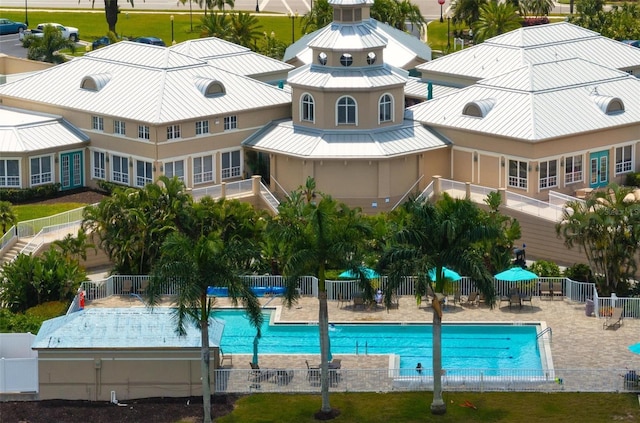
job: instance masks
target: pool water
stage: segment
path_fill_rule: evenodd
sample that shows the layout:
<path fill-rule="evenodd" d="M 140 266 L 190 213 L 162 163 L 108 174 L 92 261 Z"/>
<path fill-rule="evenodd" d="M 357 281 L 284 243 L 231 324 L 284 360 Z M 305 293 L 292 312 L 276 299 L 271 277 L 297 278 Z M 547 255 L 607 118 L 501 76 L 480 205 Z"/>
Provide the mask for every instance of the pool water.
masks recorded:
<path fill-rule="evenodd" d="M 442 348 L 443 366 L 448 372 L 465 369 L 484 369 L 489 370 L 510 369 L 543 370 L 537 338 L 538 325 L 458 324 L 444 324 L 442 328 Z M 427 324 L 336 324 L 329 327 L 331 354 L 396 354 L 400 356 L 400 368 L 414 370 L 418 362 L 430 369 L 432 361 L 432 326 Z M 269 324 L 270 314 L 266 312 L 258 349 L 260 354 L 320 354 L 318 326 L 307 324 Z M 250 324 L 243 311 L 216 311 L 214 317 L 225 321 L 225 327 L 221 343 L 224 353 L 252 354 L 256 330 Z"/>

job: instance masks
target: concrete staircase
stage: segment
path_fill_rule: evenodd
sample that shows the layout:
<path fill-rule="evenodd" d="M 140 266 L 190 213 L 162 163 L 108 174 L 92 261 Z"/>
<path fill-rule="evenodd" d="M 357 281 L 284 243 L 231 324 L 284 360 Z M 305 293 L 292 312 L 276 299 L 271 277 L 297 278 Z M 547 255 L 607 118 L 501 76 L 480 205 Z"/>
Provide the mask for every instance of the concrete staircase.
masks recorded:
<path fill-rule="evenodd" d="M 8 250 L 4 253 L 2 257 L 0 257 L 0 266 L 15 259 L 20 252 L 28 243 L 30 239 L 20 239 Z"/>

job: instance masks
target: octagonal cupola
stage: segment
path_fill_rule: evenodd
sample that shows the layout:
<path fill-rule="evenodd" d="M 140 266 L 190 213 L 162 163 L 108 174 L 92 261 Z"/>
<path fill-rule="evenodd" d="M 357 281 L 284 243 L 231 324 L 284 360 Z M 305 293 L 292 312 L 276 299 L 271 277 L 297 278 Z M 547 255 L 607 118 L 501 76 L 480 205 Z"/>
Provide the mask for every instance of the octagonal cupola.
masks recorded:
<path fill-rule="evenodd" d="M 333 8 L 333 21 L 336 23 L 351 23 L 358 22 L 370 19 L 370 9 L 374 2 L 373 0 L 329 0 L 328 2 Z"/>

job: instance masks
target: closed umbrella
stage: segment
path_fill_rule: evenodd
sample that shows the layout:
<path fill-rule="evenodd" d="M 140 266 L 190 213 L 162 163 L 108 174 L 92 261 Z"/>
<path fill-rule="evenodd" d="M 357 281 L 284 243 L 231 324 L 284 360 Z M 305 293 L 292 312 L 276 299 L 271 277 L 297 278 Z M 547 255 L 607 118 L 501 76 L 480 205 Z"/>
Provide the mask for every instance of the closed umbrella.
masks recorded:
<path fill-rule="evenodd" d="M 442 268 L 442 269 L 444 273 L 444 277 L 453 281 L 458 281 L 462 278 L 461 277 L 458 273 L 452 270 L 445 267 Z M 433 268 L 428 271 L 428 275 L 431 280 L 435 282 L 436 278 L 436 268 Z"/>
<path fill-rule="evenodd" d="M 528 281 L 537 279 L 539 276 L 532 272 L 527 270 L 520 267 L 513 267 L 497 274 L 493 277 L 498 280 L 511 282 L 522 281 Z"/>

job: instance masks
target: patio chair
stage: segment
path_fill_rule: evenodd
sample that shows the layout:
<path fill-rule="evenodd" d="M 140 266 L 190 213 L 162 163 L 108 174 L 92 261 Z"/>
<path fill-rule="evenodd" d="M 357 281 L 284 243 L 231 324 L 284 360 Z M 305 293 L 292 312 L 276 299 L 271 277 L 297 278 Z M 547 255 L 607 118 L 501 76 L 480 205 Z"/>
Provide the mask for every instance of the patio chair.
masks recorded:
<path fill-rule="evenodd" d="M 122 295 L 130 295 L 132 291 L 133 284 L 131 280 L 124 280 L 123 282 L 122 291 Z"/>
<path fill-rule="evenodd" d="M 145 295 L 149 285 L 149 281 L 147 280 L 143 280 L 141 283 L 141 284 L 137 291 L 139 295 Z"/>
<path fill-rule="evenodd" d="M 454 307 L 457 303 L 461 303 L 461 293 L 459 290 L 455 292 L 453 297 L 453 301 Z"/>
<path fill-rule="evenodd" d="M 563 291 L 562 282 L 557 281 L 559 282 L 553 282 L 551 283 L 550 292 L 551 297 L 553 300 L 553 297 L 558 296 L 562 297 L 563 295 Z"/>
<path fill-rule="evenodd" d="M 365 302 L 363 297 L 361 296 L 354 296 L 353 299 L 353 306 L 354 310 L 359 306 L 363 308 L 364 310 L 365 306 Z"/>
<path fill-rule="evenodd" d="M 276 374 L 276 371 L 273 369 L 260 369 L 259 365 L 250 362 L 251 370 L 248 375 L 248 380 L 254 382 L 266 381 Z"/>
<path fill-rule="evenodd" d="M 613 311 L 611 316 L 607 317 L 603 323 L 603 329 L 615 328 L 616 326 L 621 327 L 623 320 L 623 313 L 624 309 L 621 307 L 614 307 Z"/>
<path fill-rule="evenodd" d="M 472 291 L 467 298 L 465 302 L 465 304 L 471 304 L 478 305 L 479 295 L 477 291 Z"/>
<path fill-rule="evenodd" d="M 337 298 L 338 304 L 337 302 L 337 307 L 342 308 L 344 304 L 345 300 L 344 301 L 344 296 L 342 293 L 338 293 Z"/>
<path fill-rule="evenodd" d="M 513 294 L 515 295 L 511 295 L 509 299 L 509 307 L 511 310 L 512 305 L 518 305 L 521 309 L 522 307 L 521 297 L 517 294 Z"/>
<path fill-rule="evenodd" d="M 307 368 L 307 380 L 313 385 L 318 384 L 320 381 L 320 368 L 318 367 L 311 367 L 309 364 L 308 360 L 305 360 L 305 361 Z"/>
<path fill-rule="evenodd" d="M 531 308 L 532 308 L 532 296 L 530 295 L 522 295 L 520 298 L 522 303 L 528 302 L 529 303 Z"/>
<path fill-rule="evenodd" d="M 540 282 L 540 297 L 547 296 L 551 298 L 552 298 L 551 282 Z"/>

